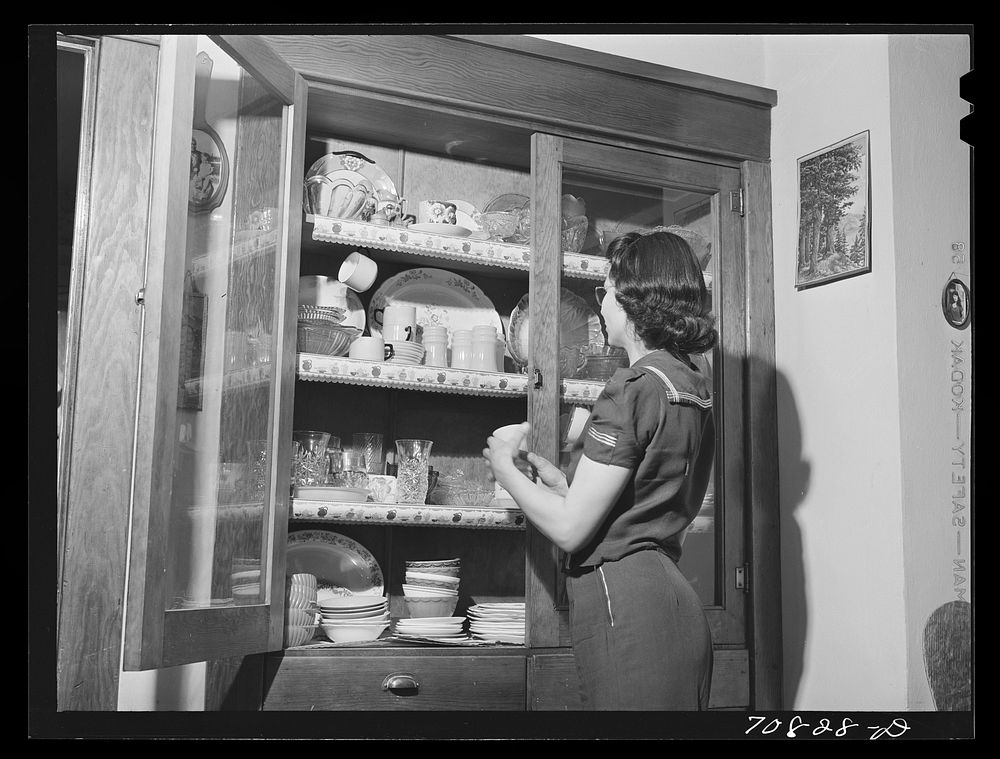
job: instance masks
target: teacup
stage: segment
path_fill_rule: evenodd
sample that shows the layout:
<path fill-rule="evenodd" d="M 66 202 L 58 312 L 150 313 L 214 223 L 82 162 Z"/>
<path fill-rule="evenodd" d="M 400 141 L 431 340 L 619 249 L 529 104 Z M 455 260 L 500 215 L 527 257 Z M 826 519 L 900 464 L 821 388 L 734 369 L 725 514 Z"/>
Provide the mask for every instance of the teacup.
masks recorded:
<path fill-rule="evenodd" d="M 356 292 L 365 292 L 370 288 L 376 279 L 378 268 L 374 260 L 356 251 L 349 254 L 340 267 L 338 275 L 338 280 L 352 290 Z"/>
<path fill-rule="evenodd" d="M 421 202 L 419 206 L 419 218 L 422 223 L 432 223 L 457 224 L 457 206 L 454 202 L 441 200 L 430 200 Z"/>
<path fill-rule="evenodd" d="M 355 339 L 351 344 L 349 352 L 349 357 L 353 359 L 361 359 L 371 361 L 386 361 L 394 356 L 395 352 L 391 345 L 387 345 L 381 337 L 375 336 L 363 336 Z"/>

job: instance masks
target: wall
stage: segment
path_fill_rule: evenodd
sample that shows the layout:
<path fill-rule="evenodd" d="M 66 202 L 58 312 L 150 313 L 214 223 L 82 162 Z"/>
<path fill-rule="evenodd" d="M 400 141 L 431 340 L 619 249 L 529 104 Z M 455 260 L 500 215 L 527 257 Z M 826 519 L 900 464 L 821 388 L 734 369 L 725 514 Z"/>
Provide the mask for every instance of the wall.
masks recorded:
<path fill-rule="evenodd" d="M 957 98 L 957 78 L 968 69 L 968 39 L 962 36 L 872 35 L 680 36 L 660 35 L 548 35 L 547 39 L 771 88 L 779 93 L 772 115 L 772 157 L 776 338 L 778 389 L 785 709 L 886 710 L 933 708 L 922 660 L 922 632 L 929 613 L 963 586 L 964 574 L 950 571 L 963 528 L 951 526 L 952 496 L 958 495 L 967 469 L 949 464 L 956 415 L 950 409 L 952 394 L 950 339 L 958 339 L 940 317 L 941 288 L 952 269 L 950 242 L 969 238 L 968 149 L 957 140 L 958 118 L 969 111 Z M 793 289 L 797 225 L 796 158 L 866 129 L 871 141 L 873 272 L 799 292 Z M 960 392 L 972 392 L 967 372 Z"/>
<path fill-rule="evenodd" d="M 970 556 L 971 329 L 957 330 L 944 321 L 941 308 L 942 289 L 953 275 L 970 285 L 970 147 L 959 140 L 959 122 L 971 109 L 959 96 L 958 79 L 970 69 L 968 40 L 961 36 L 894 36 L 889 39 L 889 71 L 891 95 L 892 173 L 896 246 L 899 375 L 902 465 L 909 708 L 935 709 L 929 679 L 956 697 L 954 684 L 969 680 L 954 668 L 961 641 L 944 629 L 936 642 L 953 660 L 944 672 L 924 665 L 924 631 L 930 615 L 944 603 L 969 599 Z M 949 706 L 939 695 L 937 709 Z M 953 243 L 963 244 L 966 250 L 953 250 Z"/>
<path fill-rule="evenodd" d="M 906 651 L 900 457 L 900 406 L 896 349 L 897 319 L 887 38 L 883 36 L 797 36 L 771 37 L 766 48 L 767 85 L 779 91 L 779 101 L 773 115 L 772 148 L 776 338 L 778 388 L 785 707 L 824 710 L 890 710 L 906 708 Z M 801 291 L 794 290 L 797 237 L 797 158 L 867 129 L 870 135 L 872 273 Z"/>

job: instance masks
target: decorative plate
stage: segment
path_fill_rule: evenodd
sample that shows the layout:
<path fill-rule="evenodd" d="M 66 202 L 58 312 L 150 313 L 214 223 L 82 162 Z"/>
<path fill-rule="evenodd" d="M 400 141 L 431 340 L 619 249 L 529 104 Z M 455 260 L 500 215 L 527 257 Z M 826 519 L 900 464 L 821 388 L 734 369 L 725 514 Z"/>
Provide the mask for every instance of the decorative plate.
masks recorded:
<path fill-rule="evenodd" d="M 468 279 L 450 271 L 432 268 L 414 268 L 399 273 L 382 284 L 374 294 L 368 308 L 368 323 L 372 335 L 381 335 L 382 325 L 382 313 L 386 305 L 411 305 L 416 307 L 417 339 L 422 342 L 423 328 L 429 325 L 442 325 L 449 329 L 449 343 L 452 329 L 469 328 L 478 324 L 490 324 L 496 327 L 498 339 L 503 339 L 504 334 L 502 321 L 493 304 L 480 288 Z"/>
<path fill-rule="evenodd" d="M 355 541 L 341 534 L 326 530 L 303 530 L 288 534 L 286 568 L 287 574 L 306 573 L 316 575 L 318 589 L 330 589 L 338 596 L 382 596 L 384 591 L 383 573 L 377 561 L 367 549 Z"/>
<path fill-rule="evenodd" d="M 340 326 L 352 326 L 357 328 L 363 332 L 366 326 L 366 313 L 363 305 L 357 294 L 353 291 L 348 289 L 346 292 L 347 307 L 345 316 Z"/>
<path fill-rule="evenodd" d="M 313 163 L 306 175 L 306 179 L 315 176 L 332 176 L 336 172 L 345 170 L 361 176 L 378 195 L 380 200 L 399 200 L 399 196 L 393 182 L 385 172 L 371 159 L 356 151 L 341 151 L 326 154 Z M 347 176 L 342 173 L 337 176 Z"/>
<path fill-rule="evenodd" d="M 420 223 L 410 224 L 407 229 L 417 232 L 428 233 L 452 237 L 467 237 L 473 234 L 473 229 L 457 224 L 437 223 L 429 222 L 431 223 Z"/>
<path fill-rule="evenodd" d="M 561 291 L 560 323 L 561 327 L 560 343 L 562 347 L 578 346 L 582 349 L 589 344 L 605 344 L 599 315 L 582 298 L 564 287 Z M 529 332 L 529 294 L 524 294 L 511 314 L 507 342 L 507 349 L 515 363 L 521 366 L 528 364 Z"/>

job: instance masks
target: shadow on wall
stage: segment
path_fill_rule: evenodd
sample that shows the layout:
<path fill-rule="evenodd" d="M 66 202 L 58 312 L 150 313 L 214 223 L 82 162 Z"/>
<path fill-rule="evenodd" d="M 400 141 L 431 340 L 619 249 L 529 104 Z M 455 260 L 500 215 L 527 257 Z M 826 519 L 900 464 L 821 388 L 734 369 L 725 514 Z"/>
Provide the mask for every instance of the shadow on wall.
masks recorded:
<path fill-rule="evenodd" d="M 802 458 L 802 433 L 800 419 L 790 385 L 783 374 L 776 372 L 776 389 L 780 470 L 782 635 L 783 665 L 783 685 L 782 706 L 786 709 L 794 708 L 802 675 L 808 623 L 805 592 L 806 582 L 801 531 L 795 513 L 808 491 L 811 474 L 811 464 Z"/>
<path fill-rule="evenodd" d="M 924 628 L 923 657 L 929 684 L 937 711 L 970 711 L 972 706 L 971 639 L 972 635 L 971 604 L 964 601 L 954 601 L 941 605 L 930 615 Z"/>

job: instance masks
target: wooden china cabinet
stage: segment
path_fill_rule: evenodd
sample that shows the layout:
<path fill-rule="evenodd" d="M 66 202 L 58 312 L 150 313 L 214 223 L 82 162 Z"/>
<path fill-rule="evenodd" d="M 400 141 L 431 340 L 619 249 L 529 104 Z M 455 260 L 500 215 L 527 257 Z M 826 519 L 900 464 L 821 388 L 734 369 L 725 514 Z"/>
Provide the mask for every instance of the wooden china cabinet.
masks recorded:
<path fill-rule="evenodd" d="M 716 647 L 712 708 L 771 709 L 780 706 L 780 632 L 768 150 L 773 91 L 517 36 L 298 36 L 165 37 L 139 41 L 154 50 L 148 227 L 140 303 L 143 341 L 138 347 L 134 457 L 130 478 L 124 656 L 126 671 L 209 660 L 208 707 L 274 710 L 571 710 L 579 707 L 559 553 L 514 508 L 463 509 L 453 504 L 335 504 L 290 498 L 289 466 L 293 429 L 326 430 L 349 444 L 352 432 L 379 431 L 387 442 L 412 437 L 435 441 L 430 461 L 442 474 L 473 465 L 491 429 L 527 419 L 532 422 L 531 448 L 560 462 L 571 412 L 592 407 L 603 382 L 566 374 L 565 302 L 587 303 L 600 330 L 592 289 L 605 280 L 607 240 L 626 229 L 676 226 L 695 233 L 722 339 L 715 355 L 718 450 L 713 486 L 686 540 L 682 567 L 704 600 Z M 522 367 L 507 355 L 499 372 L 475 372 L 353 360 L 298 352 L 295 338 L 299 275 L 336 276 L 343 259 L 358 250 L 379 264 L 375 285 L 357 296 L 370 322 L 372 298 L 390 279 L 410 270 L 441 270 L 479 288 L 509 336 L 515 310 L 527 295 L 528 363 Z M 462 567 L 458 615 L 477 602 L 524 602 L 527 617 L 525 645 L 435 646 L 401 642 L 283 648 L 286 544 L 300 530 L 328 530 L 365 547 L 378 564 L 393 617 L 407 614 L 401 589 L 406 561 L 458 557 Z M 413 213 L 422 199 L 457 199 L 483 210 L 503 196 L 523 198 L 532 219 L 527 237 L 517 243 L 450 237 L 367 221 L 319 216 L 303 205 L 302 178 L 320 156 L 341 151 L 359 152 L 389 176 Z M 84 499 L 72 489 L 82 470 L 68 453 L 60 571 L 71 589 Z M 585 201 L 589 226 L 579 251 L 564 250 L 560 204 L 565 194 Z M 196 186 L 195 154 L 214 163 L 207 184 Z M 253 493 L 233 490 L 233 471 L 255 477 Z M 74 608 L 64 603 L 59 620 L 66 627 Z M 236 586 L 237 569 L 257 580 Z M 60 632 L 61 657 L 72 637 Z"/>

